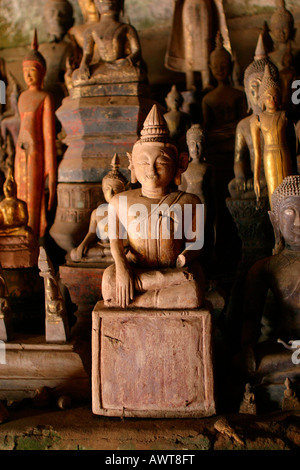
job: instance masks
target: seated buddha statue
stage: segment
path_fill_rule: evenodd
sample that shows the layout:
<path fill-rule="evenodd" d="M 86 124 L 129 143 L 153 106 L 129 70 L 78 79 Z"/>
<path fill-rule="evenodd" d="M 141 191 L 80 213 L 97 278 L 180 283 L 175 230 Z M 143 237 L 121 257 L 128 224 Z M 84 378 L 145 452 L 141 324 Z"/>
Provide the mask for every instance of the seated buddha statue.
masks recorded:
<path fill-rule="evenodd" d="M 171 138 L 178 143 L 185 136 L 186 132 L 190 125 L 190 119 L 189 115 L 181 110 L 182 105 L 184 100 L 182 95 L 177 89 L 176 85 L 173 85 L 170 91 L 167 95 L 165 101 L 167 105 L 168 111 L 163 115 L 167 123 Z"/>
<path fill-rule="evenodd" d="M 134 144 L 132 152 L 129 156 L 132 183 L 139 182 L 141 187 L 115 195 L 110 202 L 108 223 L 111 251 L 114 263 L 104 270 L 102 282 L 102 294 L 105 305 L 109 307 L 174 308 L 197 308 L 204 304 L 204 279 L 198 260 L 203 244 L 201 239 L 204 223 L 198 216 L 202 207 L 198 196 L 174 189 L 181 184 L 181 174 L 186 170 L 188 163 L 188 153 L 179 154 L 176 145 L 170 140 L 167 123 L 155 104 L 145 120 L 140 139 Z"/>
<path fill-rule="evenodd" d="M 140 44 L 137 32 L 130 24 L 120 22 L 119 17 L 124 2 L 121 0 L 95 0 L 95 5 L 99 14 L 100 18 L 99 22 L 93 23 L 85 30 L 84 34 L 83 55 L 79 68 L 75 70 L 72 75 L 73 86 L 88 85 L 102 83 L 123 83 L 136 81 L 140 81 L 144 76 L 142 71 L 141 62 L 142 61 Z M 96 63 L 93 63 L 94 49 L 96 48 L 99 58 Z"/>
<path fill-rule="evenodd" d="M 32 232 L 31 231 L 27 224 L 28 222 L 28 215 L 27 206 L 25 202 L 17 198 L 17 187 L 11 169 L 10 169 L 3 187 L 4 199 L 0 203 L 0 236 L 5 235 L 5 236 L 12 235 L 26 235 Z"/>
<path fill-rule="evenodd" d="M 242 332 L 242 343 L 246 367 L 249 373 L 254 373 L 259 366 L 259 359 L 271 352 L 276 353 L 273 366 L 271 361 L 270 366 L 273 370 L 276 362 L 276 371 L 280 371 L 280 362 L 282 357 L 282 366 L 286 357 L 285 365 L 289 370 L 293 365 L 289 353 L 279 342 L 288 344 L 300 337 L 300 299 L 299 295 L 300 263 L 300 175 L 292 175 L 285 178 L 272 194 L 272 209 L 269 213 L 275 236 L 277 246 L 281 246 L 281 250 L 272 256 L 257 261 L 249 271 L 246 286 L 244 304 L 244 318 Z M 275 300 L 272 309 L 265 310 L 268 292 L 272 292 Z"/>
<path fill-rule="evenodd" d="M 105 175 L 102 181 L 102 190 L 107 204 L 101 206 L 101 213 L 98 209 L 94 209 L 91 215 L 88 232 L 79 246 L 71 250 L 67 258 L 74 262 L 111 262 L 112 260 L 108 235 L 107 219 L 104 213 L 104 206 L 107 208 L 110 201 L 114 195 L 124 191 L 127 187 L 128 183 L 126 178 L 119 170 L 120 163 L 118 155 L 116 153 L 111 161 L 112 170 Z"/>

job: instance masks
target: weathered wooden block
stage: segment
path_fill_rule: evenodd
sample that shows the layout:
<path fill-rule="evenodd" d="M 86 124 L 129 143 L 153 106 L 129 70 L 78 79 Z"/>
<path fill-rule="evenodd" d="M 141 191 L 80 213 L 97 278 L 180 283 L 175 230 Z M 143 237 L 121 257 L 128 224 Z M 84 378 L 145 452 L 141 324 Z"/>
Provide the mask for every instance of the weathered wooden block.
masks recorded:
<path fill-rule="evenodd" d="M 214 415 L 215 411 L 212 340 L 212 330 L 211 313 L 206 310 L 150 310 L 146 309 L 126 310 L 106 308 L 102 300 L 96 304 L 93 314 L 92 339 L 92 408 L 95 415 L 160 418 L 167 417 L 201 417 Z"/>

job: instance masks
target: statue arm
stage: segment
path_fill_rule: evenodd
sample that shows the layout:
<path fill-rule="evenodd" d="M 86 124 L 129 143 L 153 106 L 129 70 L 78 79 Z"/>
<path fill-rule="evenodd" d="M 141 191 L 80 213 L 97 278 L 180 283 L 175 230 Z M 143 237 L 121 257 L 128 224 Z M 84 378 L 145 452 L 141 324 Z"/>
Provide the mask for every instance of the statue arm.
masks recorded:
<path fill-rule="evenodd" d="M 89 66 L 91 62 L 93 55 L 95 42 L 91 32 L 90 32 L 84 36 L 83 54 L 80 65 L 80 71 L 82 76 L 82 74 L 86 77 L 84 78 L 89 78 L 90 76 Z"/>
<path fill-rule="evenodd" d="M 56 189 L 56 173 L 57 169 L 56 154 L 56 142 L 55 119 L 55 115 L 53 99 L 51 94 L 47 93 L 44 101 L 43 124 L 44 146 L 45 175 L 46 178 L 48 175 L 49 197 L 48 208 L 49 210 L 53 207 Z"/>
<path fill-rule="evenodd" d="M 257 200 L 261 199 L 260 198 L 260 183 L 261 161 L 262 161 L 261 146 L 260 124 L 258 116 L 253 116 L 250 123 L 252 142 L 253 140 L 254 156 L 254 188 Z"/>
<path fill-rule="evenodd" d="M 116 303 L 123 308 L 127 307 L 129 305 L 130 301 L 134 299 L 134 280 L 132 271 L 129 263 L 126 257 L 123 240 L 119 238 L 121 222 L 119 218 L 118 198 L 116 197 L 110 201 L 109 224 L 112 225 L 111 217 L 115 217 L 115 222 L 116 232 L 113 238 L 109 232 L 110 240 L 110 247 L 112 256 L 115 262 L 116 272 Z"/>
<path fill-rule="evenodd" d="M 128 54 L 126 58 L 128 60 L 131 65 L 135 65 L 141 58 L 141 47 L 139 39 L 137 34 L 135 30 L 131 27 L 127 29 L 127 39 L 129 44 L 130 50 L 129 56 Z"/>
<path fill-rule="evenodd" d="M 249 151 L 247 143 L 243 132 L 239 125 L 237 127 L 235 139 L 234 167 L 234 172 L 237 186 L 242 186 L 237 189 L 246 190 L 246 183 L 247 179 L 248 167 L 247 161 L 249 160 Z"/>

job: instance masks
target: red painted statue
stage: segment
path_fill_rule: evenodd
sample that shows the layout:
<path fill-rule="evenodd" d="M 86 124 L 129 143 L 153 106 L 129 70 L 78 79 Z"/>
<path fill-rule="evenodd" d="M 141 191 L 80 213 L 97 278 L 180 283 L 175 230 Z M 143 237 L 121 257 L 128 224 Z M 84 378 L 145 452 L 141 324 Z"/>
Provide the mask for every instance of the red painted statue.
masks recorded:
<path fill-rule="evenodd" d="M 23 72 L 27 90 L 21 93 L 18 103 L 21 123 L 16 149 L 15 164 L 15 178 L 18 190 L 17 197 L 27 203 L 29 219 L 28 224 L 32 229 L 37 238 L 44 236 L 47 227 L 46 212 L 45 189 L 47 176 L 49 193 L 48 210 L 52 208 L 54 202 L 56 187 L 56 175 L 55 118 L 53 100 L 52 95 L 42 89 L 44 79 L 46 71 L 46 61 L 38 51 L 36 32 L 31 48 L 23 61 Z"/>

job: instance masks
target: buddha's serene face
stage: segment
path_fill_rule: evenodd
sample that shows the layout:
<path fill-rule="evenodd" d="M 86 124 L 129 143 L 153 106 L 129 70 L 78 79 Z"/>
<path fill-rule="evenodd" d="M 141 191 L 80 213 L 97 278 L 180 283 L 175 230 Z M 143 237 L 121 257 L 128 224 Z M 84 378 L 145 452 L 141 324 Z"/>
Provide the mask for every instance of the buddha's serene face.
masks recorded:
<path fill-rule="evenodd" d="M 290 196 L 285 198 L 284 198 L 280 205 L 279 214 L 279 228 L 282 235 L 284 239 L 286 244 L 294 248 L 300 248 L 300 196 Z"/>
<path fill-rule="evenodd" d="M 195 136 L 187 139 L 187 143 L 189 151 L 189 155 L 191 159 L 195 160 L 200 158 L 202 150 L 202 144 L 200 136 L 198 138 Z"/>
<path fill-rule="evenodd" d="M 247 95 L 248 100 L 252 110 L 255 112 L 258 107 L 261 111 L 261 109 L 259 105 L 259 91 L 261 83 L 261 77 L 255 76 L 253 76 L 249 81 L 249 89 Z"/>
<path fill-rule="evenodd" d="M 111 12 L 116 12 L 116 13 L 120 11 L 120 2 L 117 0 L 107 0 L 105 1 L 95 0 L 95 4 L 98 11 L 99 11 L 100 15 Z"/>
<path fill-rule="evenodd" d="M 73 24 L 73 19 L 70 8 L 63 2 L 56 1 L 58 2 L 50 2 L 45 8 L 45 21 L 48 34 L 57 38 L 58 39 L 62 39 L 63 37 L 71 27 Z"/>
<path fill-rule="evenodd" d="M 23 63 L 23 72 L 24 80 L 27 86 L 30 87 L 40 87 L 42 83 L 44 77 L 44 73 L 39 65 L 34 61 L 27 61 Z"/>
<path fill-rule="evenodd" d="M 124 191 L 125 189 L 124 183 L 120 180 L 112 178 L 108 178 L 103 180 L 102 185 L 102 189 L 104 196 L 105 200 L 109 203 L 113 196 L 119 193 Z"/>
<path fill-rule="evenodd" d="M 291 26 L 287 23 L 281 25 L 277 25 L 273 27 L 271 32 L 274 38 L 275 42 L 281 43 L 285 43 L 290 39 L 292 38 L 292 34 L 293 32 Z"/>
<path fill-rule="evenodd" d="M 217 59 L 213 59 L 211 62 L 211 69 L 212 73 L 216 80 L 221 81 L 226 80 L 229 76 L 231 72 L 231 64 L 227 58 L 226 57 L 222 58 L 220 57 Z"/>
<path fill-rule="evenodd" d="M 266 109 L 266 111 L 272 112 L 277 110 L 280 104 L 280 93 L 278 89 L 276 88 L 271 88 L 265 92 L 263 96 L 263 103 Z"/>
<path fill-rule="evenodd" d="M 134 146 L 132 156 L 132 163 L 135 173 L 137 179 L 144 189 L 152 190 L 166 188 L 170 185 L 174 178 L 177 168 L 177 158 L 175 150 L 166 146 L 166 144 L 158 142 L 145 142 L 141 143 L 138 143 Z"/>

